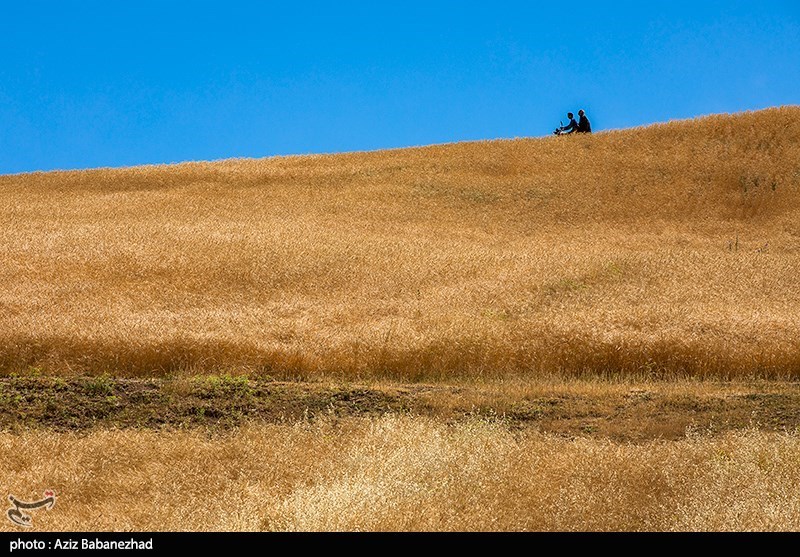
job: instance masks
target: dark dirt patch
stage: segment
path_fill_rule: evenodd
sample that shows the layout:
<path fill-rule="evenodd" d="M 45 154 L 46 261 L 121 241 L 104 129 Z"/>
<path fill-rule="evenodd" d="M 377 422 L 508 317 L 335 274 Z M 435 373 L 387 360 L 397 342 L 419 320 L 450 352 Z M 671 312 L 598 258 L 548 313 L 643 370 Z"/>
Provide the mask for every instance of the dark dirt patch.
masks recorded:
<path fill-rule="evenodd" d="M 800 384 L 771 384 L 770 392 L 759 392 L 757 386 L 731 393 L 724 389 L 708 394 L 671 394 L 654 388 L 604 392 L 591 396 L 557 391 L 534 397 L 507 395 L 501 397 L 476 387 L 432 385 L 373 386 L 276 381 L 225 376 L 196 377 L 175 379 L 124 379 L 105 377 L 38 377 L 0 378 L 0 430 L 12 431 L 28 427 L 42 427 L 60 431 L 106 428 L 176 428 L 185 427 L 230 428 L 250 422 L 288 423 L 325 417 L 333 419 L 403 413 L 435 417 L 450 422 L 476 417 L 501 421 L 513 429 L 532 429 L 567 436 L 589 436 L 636 442 L 652 439 L 680 439 L 691 431 L 715 433 L 736 429 L 751 428 L 776 431 L 794 430 L 800 427 Z"/>
<path fill-rule="evenodd" d="M 748 428 L 775 431 L 793 431 L 800 427 L 800 389 L 792 386 L 792 392 L 784 394 L 769 394 L 755 393 L 744 395 L 680 395 L 648 392 L 643 395 L 635 392 L 620 396 L 577 399 L 560 405 L 537 406 L 542 412 L 534 418 L 542 430 L 566 435 L 585 434 L 627 441 L 642 441 L 652 439 L 678 439 L 686 436 L 688 432 L 717 433 Z"/>
<path fill-rule="evenodd" d="M 0 379 L 0 428 L 8 430 L 21 426 L 41 426 L 61 430 L 77 430 L 95 427 L 136 427 L 187 426 L 234 427 L 248 420 L 271 422 L 294 422 L 323 415 L 339 417 L 374 415 L 403 410 L 402 400 L 396 395 L 378 390 L 343 387 L 339 389 L 321 388 L 312 384 L 262 382 L 236 378 L 201 378 L 185 381 L 180 384 L 160 379 L 139 380 L 101 378 L 87 377 L 69 378 L 16 378 Z"/>

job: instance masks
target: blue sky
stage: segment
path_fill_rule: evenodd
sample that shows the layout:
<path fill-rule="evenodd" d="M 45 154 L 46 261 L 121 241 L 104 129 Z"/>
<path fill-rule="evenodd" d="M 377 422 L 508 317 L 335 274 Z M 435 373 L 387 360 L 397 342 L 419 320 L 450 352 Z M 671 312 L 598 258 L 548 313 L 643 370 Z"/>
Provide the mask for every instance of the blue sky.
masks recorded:
<path fill-rule="evenodd" d="M 568 110 L 585 109 L 597 131 L 720 112 L 734 112 L 800 102 L 800 1 L 749 1 L 555 2 L 333 1 L 329 2 L 151 1 L 3 1 L 0 23 L 0 174 L 42 170 L 377 149 L 467 140 L 547 135 Z"/>

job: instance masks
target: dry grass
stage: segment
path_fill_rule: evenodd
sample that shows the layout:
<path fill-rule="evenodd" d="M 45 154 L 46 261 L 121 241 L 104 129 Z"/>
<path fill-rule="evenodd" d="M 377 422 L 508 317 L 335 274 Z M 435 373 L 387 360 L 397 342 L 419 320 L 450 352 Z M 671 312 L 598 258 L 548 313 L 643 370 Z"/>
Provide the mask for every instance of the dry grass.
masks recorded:
<path fill-rule="evenodd" d="M 38 366 L 48 373 L 166 374 L 181 370 L 265 373 L 286 378 L 338 377 L 410 380 L 492 376 L 577 375 L 656 377 L 800 377 L 800 107 L 787 107 L 759 112 L 708 118 L 590 136 L 481 142 L 348 155 L 272 158 L 0 177 L 0 369 L 8 373 Z"/>
<path fill-rule="evenodd" d="M 51 487 L 60 495 L 53 511 L 35 511 L 34 525 L 41 530 L 800 530 L 800 440 L 796 432 L 727 431 L 745 426 L 778 429 L 796 423 L 796 383 L 697 380 L 800 377 L 800 106 L 777 109 L 584 136 L 470 143 L 347 155 L 275 158 L 0 177 L 0 373 L 22 375 L 3 382 L 0 405 L 14 432 L 0 432 L 0 492 L 32 499 Z M 231 413 L 233 430 L 204 429 L 198 410 Z M 52 377 L 87 373 L 135 376 L 166 375 L 161 382 Z M 80 434 L 27 427 L 23 415 L 40 424 L 101 424 Z M 255 423 L 296 411 L 307 414 L 313 406 L 317 418 L 290 425 Z M 244 381 L 237 373 L 316 380 L 313 385 Z M 105 425 L 195 424 L 186 430 L 119 430 Z M 373 416 L 398 403 L 401 414 Z M 681 435 L 694 422 L 707 432 Z M 577 433 L 575 440 L 536 430 Z"/>
<path fill-rule="evenodd" d="M 0 434 L 0 490 L 31 499 L 50 487 L 60 495 L 53 511 L 32 511 L 34 527 L 40 530 L 708 530 L 800 530 L 800 440 L 797 435 L 748 432 L 717 437 L 694 436 L 682 441 L 633 445 L 586 439 L 567 440 L 528 432 L 513 434 L 495 422 L 478 420 L 449 427 L 423 418 L 386 417 L 379 419 L 282 426 L 247 427 L 229 434 L 208 437 L 201 432 L 98 431 L 85 436 L 32 431 L 21 435 Z M 5 519 L 0 529 L 13 529 Z"/>

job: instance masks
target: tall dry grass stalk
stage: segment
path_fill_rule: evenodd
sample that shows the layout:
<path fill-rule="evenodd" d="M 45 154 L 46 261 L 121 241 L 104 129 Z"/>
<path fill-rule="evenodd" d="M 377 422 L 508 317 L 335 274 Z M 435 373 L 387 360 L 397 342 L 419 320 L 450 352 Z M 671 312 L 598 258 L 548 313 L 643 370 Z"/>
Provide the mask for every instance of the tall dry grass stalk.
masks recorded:
<path fill-rule="evenodd" d="M 586 439 L 569 440 L 530 433 L 514 434 L 494 422 L 476 421 L 449 427 L 423 418 L 390 417 L 372 420 L 243 428 L 233 433 L 210 437 L 197 430 L 168 432 L 104 430 L 82 435 L 32 430 L 19 435 L 0 434 L 0 491 L 33 500 L 49 487 L 57 491 L 57 505 L 50 511 L 32 511 L 35 530 L 657 530 L 800 530 L 800 441 L 796 434 L 740 433 L 718 438 L 691 435 L 687 440 L 633 445 Z M 0 529 L 14 529 L 12 523 L 2 519 Z"/>
<path fill-rule="evenodd" d="M 800 107 L 786 107 L 731 116 L 719 116 L 588 136 L 479 142 L 346 155 L 292 157 L 2 176 L 0 180 L 0 367 L 6 373 L 37 366 L 53 373 L 163 374 L 183 369 L 262 372 L 281 377 L 384 377 L 408 380 L 461 376 L 612 375 L 654 377 L 800 377 Z"/>

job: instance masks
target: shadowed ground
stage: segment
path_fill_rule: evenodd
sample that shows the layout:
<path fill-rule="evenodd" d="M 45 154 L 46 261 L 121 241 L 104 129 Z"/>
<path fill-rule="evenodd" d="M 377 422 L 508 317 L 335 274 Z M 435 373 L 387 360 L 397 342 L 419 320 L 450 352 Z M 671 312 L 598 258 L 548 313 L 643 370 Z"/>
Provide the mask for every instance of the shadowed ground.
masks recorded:
<path fill-rule="evenodd" d="M 194 427 L 225 429 L 253 423 L 293 423 L 304 420 L 374 417 L 395 413 L 430 417 L 452 423 L 479 417 L 495 419 L 512 430 L 524 428 L 567 436 L 607 437 L 619 441 L 644 441 L 652 439 L 680 439 L 693 432 L 716 434 L 745 428 L 769 431 L 795 431 L 800 425 L 800 385 L 783 383 L 691 384 L 611 384 L 588 383 L 485 385 L 353 385 L 314 383 L 293 383 L 222 376 L 173 379 L 117 379 L 106 377 L 41 378 L 0 378 L 0 428 L 18 431 L 27 427 L 45 427 L 60 431 L 106 428 L 157 428 Z"/>

